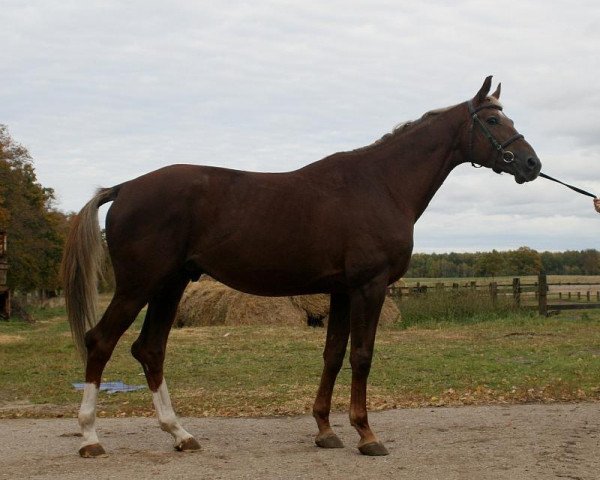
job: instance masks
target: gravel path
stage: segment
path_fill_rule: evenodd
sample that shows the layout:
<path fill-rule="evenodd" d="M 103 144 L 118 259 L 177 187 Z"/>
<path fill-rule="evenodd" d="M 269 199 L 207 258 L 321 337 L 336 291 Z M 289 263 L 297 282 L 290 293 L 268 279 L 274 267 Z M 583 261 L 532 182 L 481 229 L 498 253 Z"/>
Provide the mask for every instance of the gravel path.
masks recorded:
<path fill-rule="evenodd" d="M 80 459 L 76 453 L 80 439 L 75 436 L 78 429 L 75 419 L 0 420 L 0 479 L 162 479 L 404 479 L 528 479 L 568 479 L 595 480 L 600 478 L 600 405 L 592 403 L 575 404 L 410 409 L 371 413 L 370 422 L 390 451 L 387 457 L 363 457 L 356 449 L 357 436 L 344 414 L 335 414 L 332 419 L 339 436 L 346 442 L 346 448 L 335 450 L 318 449 L 312 444 L 316 426 L 311 417 L 241 419 L 219 418 L 189 418 L 183 420 L 183 425 L 197 437 L 203 448 L 202 452 L 181 454 L 172 450 L 170 437 L 159 429 L 154 418 L 99 419 L 99 435 L 110 456 L 96 459 Z"/>

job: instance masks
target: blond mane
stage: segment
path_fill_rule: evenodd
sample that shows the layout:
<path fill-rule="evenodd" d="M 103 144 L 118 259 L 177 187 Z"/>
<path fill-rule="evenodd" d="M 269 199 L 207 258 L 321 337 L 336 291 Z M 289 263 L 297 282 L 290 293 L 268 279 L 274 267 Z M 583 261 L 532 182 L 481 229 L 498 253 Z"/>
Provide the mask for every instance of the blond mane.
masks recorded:
<path fill-rule="evenodd" d="M 392 130 L 370 144 L 356 149 L 352 150 L 354 152 L 380 145 L 384 143 L 388 140 L 408 131 L 429 119 L 445 112 L 446 112 L 455 107 L 453 104 L 452 106 L 431 110 L 423 114 L 420 118 L 403 122 L 396 125 Z"/>

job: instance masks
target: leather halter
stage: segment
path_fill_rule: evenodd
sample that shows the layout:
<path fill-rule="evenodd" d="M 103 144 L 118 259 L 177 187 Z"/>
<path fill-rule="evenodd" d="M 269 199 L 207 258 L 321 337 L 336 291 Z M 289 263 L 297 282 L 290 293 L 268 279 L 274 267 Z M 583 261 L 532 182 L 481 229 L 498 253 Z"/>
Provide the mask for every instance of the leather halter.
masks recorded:
<path fill-rule="evenodd" d="M 482 105 L 475 108 L 471 100 L 467 103 L 472 122 L 470 126 L 469 143 L 469 160 L 472 165 L 477 168 L 484 166 L 476 163 L 473 159 L 472 151 L 473 147 L 473 135 L 474 125 L 477 124 L 485 136 L 490 142 L 504 163 L 509 164 L 513 162 L 515 157 L 512 151 L 504 149 L 509 145 L 518 140 L 525 138 L 521 133 L 516 133 L 505 141 L 501 143 L 497 140 L 476 113 L 484 109 L 493 109 L 502 110 L 501 105 L 490 104 Z M 492 168 L 497 173 L 501 173 L 502 169 L 496 166 L 498 159 L 497 157 Z"/>

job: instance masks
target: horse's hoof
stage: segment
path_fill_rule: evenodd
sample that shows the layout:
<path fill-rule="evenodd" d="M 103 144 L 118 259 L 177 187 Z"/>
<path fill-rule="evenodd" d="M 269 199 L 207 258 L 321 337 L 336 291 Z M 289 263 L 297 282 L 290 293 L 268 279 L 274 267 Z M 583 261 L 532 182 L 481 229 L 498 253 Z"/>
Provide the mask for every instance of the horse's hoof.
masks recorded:
<path fill-rule="evenodd" d="M 107 455 L 103 447 L 98 443 L 95 444 L 85 445 L 79 449 L 79 453 L 81 457 L 86 458 L 106 457 Z"/>
<path fill-rule="evenodd" d="M 382 443 L 378 442 L 373 442 L 362 445 L 358 447 L 359 451 L 364 455 L 371 456 L 384 456 L 390 454 L 386 448 Z"/>
<path fill-rule="evenodd" d="M 194 437 L 189 437 L 174 447 L 177 451 L 186 452 L 192 452 L 197 451 L 201 449 L 200 445 Z"/>
<path fill-rule="evenodd" d="M 345 448 L 343 443 L 335 433 L 331 433 L 326 435 L 318 435 L 315 439 L 315 443 L 318 447 L 325 448 Z"/>

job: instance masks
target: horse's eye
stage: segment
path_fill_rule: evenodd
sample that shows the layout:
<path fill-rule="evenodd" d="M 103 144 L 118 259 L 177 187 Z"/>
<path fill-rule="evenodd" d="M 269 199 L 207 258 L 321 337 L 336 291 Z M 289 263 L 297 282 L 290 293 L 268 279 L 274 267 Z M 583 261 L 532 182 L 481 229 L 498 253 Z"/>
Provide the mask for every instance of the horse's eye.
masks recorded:
<path fill-rule="evenodd" d="M 499 124 L 499 121 L 497 117 L 491 116 L 493 117 L 489 117 L 486 121 L 489 125 L 495 125 Z"/>

